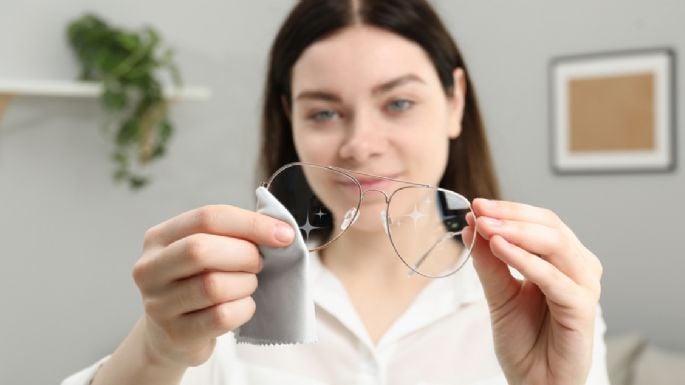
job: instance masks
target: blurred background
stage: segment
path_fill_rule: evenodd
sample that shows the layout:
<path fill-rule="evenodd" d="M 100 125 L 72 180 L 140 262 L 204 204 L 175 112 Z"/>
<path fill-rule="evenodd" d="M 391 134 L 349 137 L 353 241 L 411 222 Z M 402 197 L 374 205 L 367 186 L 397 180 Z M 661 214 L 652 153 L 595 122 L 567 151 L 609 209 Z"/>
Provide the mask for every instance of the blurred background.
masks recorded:
<path fill-rule="evenodd" d="M 211 88 L 211 100 L 176 102 L 171 109 L 176 131 L 167 155 L 150 168 L 153 181 L 138 193 L 112 183 L 111 142 L 101 133 L 102 111 L 96 98 L 66 98 L 17 95 L 8 105 L 0 125 L 0 384 L 53 384 L 114 350 L 143 311 L 130 271 L 141 252 L 144 230 L 176 214 L 202 205 L 220 203 L 252 208 L 259 129 L 259 107 L 269 45 L 293 1 L 187 2 L 113 0 L 5 1 L 0 12 L 0 80 L 74 80 L 80 70 L 65 37 L 66 25 L 86 11 L 93 11 L 113 24 L 134 29 L 151 23 L 174 49 L 185 83 Z M 602 302 L 609 336 L 636 335 L 668 351 L 685 351 L 684 259 L 685 177 L 680 164 L 672 172 L 588 175 L 558 175 L 551 171 L 549 152 L 549 107 L 548 70 L 551 58 L 561 55 L 668 46 L 676 52 L 676 74 L 685 70 L 678 57 L 685 51 L 684 2 L 672 0 L 579 0 L 571 2 L 433 0 L 463 52 L 480 100 L 505 198 L 550 208 L 558 213 L 604 264 Z M 682 158 L 685 136 L 676 121 L 676 158 Z M 685 109 L 685 98 L 679 97 L 674 105 L 679 116 Z M 684 90 L 682 76 L 675 77 L 675 89 Z"/>

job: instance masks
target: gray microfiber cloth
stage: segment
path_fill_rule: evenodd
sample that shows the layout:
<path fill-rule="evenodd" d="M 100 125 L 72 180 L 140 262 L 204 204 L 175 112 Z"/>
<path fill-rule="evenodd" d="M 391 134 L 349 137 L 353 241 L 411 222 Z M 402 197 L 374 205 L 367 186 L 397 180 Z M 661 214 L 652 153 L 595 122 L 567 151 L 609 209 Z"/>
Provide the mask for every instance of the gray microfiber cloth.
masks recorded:
<path fill-rule="evenodd" d="M 263 269 L 257 276 L 259 285 L 253 295 L 256 305 L 255 315 L 234 332 L 237 343 L 249 343 L 259 345 L 309 343 L 316 341 L 316 325 L 313 296 L 310 288 L 308 251 L 296 221 L 286 208 L 263 186 L 256 189 L 257 203 L 257 212 L 282 220 L 293 226 L 295 238 L 291 245 L 281 248 L 274 248 L 257 245 L 264 259 Z"/>

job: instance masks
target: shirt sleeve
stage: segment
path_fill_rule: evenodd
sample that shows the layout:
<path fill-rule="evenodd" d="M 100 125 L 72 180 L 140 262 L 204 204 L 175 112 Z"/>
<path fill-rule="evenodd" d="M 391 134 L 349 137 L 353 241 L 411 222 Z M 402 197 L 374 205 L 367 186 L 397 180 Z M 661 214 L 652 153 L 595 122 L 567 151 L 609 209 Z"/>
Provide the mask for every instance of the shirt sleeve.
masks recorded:
<path fill-rule="evenodd" d="M 603 317 L 601 307 L 598 305 L 595 326 L 595 336 L 593 346 L 593 354 L 592 363 L 586 384 L 589 385 L 610 385 L 607 367 L 607 352 L 605 340 L 605 335 L 607 327 Z"/>

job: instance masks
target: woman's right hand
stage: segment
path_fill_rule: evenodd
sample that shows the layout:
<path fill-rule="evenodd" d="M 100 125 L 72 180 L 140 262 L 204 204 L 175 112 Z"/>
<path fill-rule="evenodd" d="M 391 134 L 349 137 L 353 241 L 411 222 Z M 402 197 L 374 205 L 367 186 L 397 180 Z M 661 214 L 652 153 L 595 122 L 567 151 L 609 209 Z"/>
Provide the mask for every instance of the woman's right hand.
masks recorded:
<path fill-rule="evenodd" d="M 291 243 L 294 236 L 293 228 L 288 224 L 265 215 L 227 205 L 210 205 L 186 212 L 151 228 L 145 233 L 143 254 L 133 268 L 133 277 L 141 293 L 146 314 L 139 324 L 143 329 L 145 351 L 149 359 L 158 364 L 187 367 L 201 364 L 211 356 L 217 337 L 242 325 L 254 315 L 255 305 L 251 295 L 257 287 L 256 273 L 261 270 L 262 260 L 256 244 L 282 248 Z"/>

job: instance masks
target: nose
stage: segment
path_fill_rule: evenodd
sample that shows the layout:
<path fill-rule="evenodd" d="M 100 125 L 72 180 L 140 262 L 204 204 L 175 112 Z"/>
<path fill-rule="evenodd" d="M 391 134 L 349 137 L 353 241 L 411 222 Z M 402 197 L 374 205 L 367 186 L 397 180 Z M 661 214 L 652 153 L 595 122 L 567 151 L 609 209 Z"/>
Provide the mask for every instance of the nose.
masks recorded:
<path fill-rule="evenodd" d="M 387 138 L 385 133 L 381 124 L 368 113 L 356 114 L 349 124 L 349 126 L 346 132 L 346 137 L 342 145 L 339 149 L 339 156 L 343 159 L 353 160 L 356 163 L 363 163 L 371 158 L 381 155 L 387 149 Z"/>

